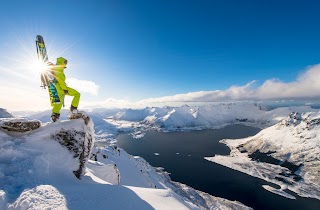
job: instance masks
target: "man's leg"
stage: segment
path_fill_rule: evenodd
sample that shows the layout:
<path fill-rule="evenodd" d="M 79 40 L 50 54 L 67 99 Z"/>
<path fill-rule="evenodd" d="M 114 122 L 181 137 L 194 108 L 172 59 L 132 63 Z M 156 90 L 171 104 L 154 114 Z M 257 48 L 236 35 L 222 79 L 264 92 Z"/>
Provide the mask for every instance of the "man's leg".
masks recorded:
<path fill-rule="evenodd" d="M 62 99 L 63 101 L 63 99 L 62 95 L 59 94 L 60 103 L 59 104 L 55 104 L 53 105 L 51 118 L 53 122 L 57 121 L 59 119 L 60 115 L 60 111 L 62 107 L 63 103 Z"/>
<path fill-rule="evenodd" d="M 80 93 L 74 89 L 68 87 L 68 95 L 73 96 L 73 99 L 71 105 L 72 107 L 77 108 L 79 104 L 80 98 Z"/>

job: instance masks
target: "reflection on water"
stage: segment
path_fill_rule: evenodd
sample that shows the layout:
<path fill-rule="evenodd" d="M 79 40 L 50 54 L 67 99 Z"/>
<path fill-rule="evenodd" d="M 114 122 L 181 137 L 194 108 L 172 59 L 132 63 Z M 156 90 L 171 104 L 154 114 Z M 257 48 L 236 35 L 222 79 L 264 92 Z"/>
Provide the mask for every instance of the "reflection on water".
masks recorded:
<path fill-rule="evenodd" d="M 142 157 L 155 167 L 162 167 L 171 174 L 172 180 L 184 183 L 194 188 L 208 193 L 215 196 L 226 198 L 230 200 L 237 200 L 248 206 L 258 209 L 320 209 L 320 204 L 319 200 L 302 198 L 296 195 L 297 200 L 290 200 L 280 196 L 271 193 L 260 187 L 265 184 L 274 185 L 259 179 L 205 160 L 204 157 L 214 156 L 215 154 L 228 155 L 230 151 L 228 147 L 223 144 L 219 143 L 219 140 L 226 139 L 242 138 L 254 135 L 260 131 L 260 129 L 242 125 L 231 125 L 221 129 L 183 132 L 162 133 L 154 131 L 149 131 L 142 139 L 135 139 L 127 134 L 122 134 L 117 137 L 118 145 L 132 155 L 137 155 Z"/>

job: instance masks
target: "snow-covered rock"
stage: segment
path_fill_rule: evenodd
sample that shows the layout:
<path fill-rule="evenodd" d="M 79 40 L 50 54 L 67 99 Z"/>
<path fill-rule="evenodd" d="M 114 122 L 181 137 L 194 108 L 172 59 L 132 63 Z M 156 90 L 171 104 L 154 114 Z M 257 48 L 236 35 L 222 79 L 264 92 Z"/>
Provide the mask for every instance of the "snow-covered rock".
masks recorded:
<path fill-rule="evenodd" d="M 13 203 L 8 205 L 8 210 L 13 209 L 31 209 L 35 210 L 52 209 L 68 209 L 67 206 L 67 202 L 64 196 L 54 187 L 50 185 L 39 185 L 37 187 L 23 191 L 22 193 L 17 200 Z"/>
<path fill-rule="evenodd" d="M 32 120 L 32 121 L 24 119 L 25 118 L 4 118 L 0 119 L 0 127 L 5 130 L 11 132 L 19 132 L 21 133 L 30 131 L 38 129 L 41 125 L 41 122 L 37 120 Z"/>
<path fill-rule="evenodd" d="M 72 173 L 74 173 L 76 177 L 80 179 L 83 175 L 85 171 L 84 169 L 87 162 L 90 156 L 91 152 L 94 142 L 93 137 L 94 139 L 94 133 L 92 130 L 92 126 L 83 126 L 80 131 L 74 128 L 70 129 L 67 130 L 63 128 L 55 133 L 51 134 L 50 138 L 56 141 L 64 147 L 65 147 L 72 153 L 74 158 L 78 158 L 79 162 L 79 168 Z"/>
<path fill-rule="evenodd" d="M 220 142 L 227 144 L 231 150 L 229 157 L 217 155 L 206 159 L 260 178 L 277 184 L 281 187 L 281 191 L 288 189 L 295 192 L 299 195 L 305 197 L 311 197 L 320 199 L 320 112 L 306 112 L 301 114 L 297 112 L 293 112 L 286 118 L 275 125 L 263 130 L 256 135 L 245 139 L 235 140 L 224 140 Z"/>

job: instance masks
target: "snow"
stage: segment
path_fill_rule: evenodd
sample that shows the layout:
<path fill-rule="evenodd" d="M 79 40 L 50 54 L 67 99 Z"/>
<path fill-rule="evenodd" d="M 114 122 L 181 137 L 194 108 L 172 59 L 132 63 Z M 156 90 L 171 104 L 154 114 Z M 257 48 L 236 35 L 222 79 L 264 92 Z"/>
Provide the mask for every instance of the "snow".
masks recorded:
<path fill-rule="evenodd" d="M 131 134 L 133 138 L 138 139 L 143 138 L 145 135 L 145 133 L 141 131 L 136 131 Z"/>
<path fill-rule="evenodd" d="M 268 185 L 262 185 L 263 188 L 271 192 L 287 198 L 292 199 L 296 199 L 296 198 L 288 193 L 285 192 L 280 189 L 276 189 Z"/>
<path fill-rule="evenodd" d="M 50 136 L 62 129 L 79 129 L 86 130 L 82 120 L 65 120 L 67 115 L 65 109 L 61 114 L 61 122 L 48 124 L 50 112 L 37 113 L 27 117 L 28 120 L 40 120 L 44 123 L 39 129 L 17 136 L 0 131 L 0 209 L 44 209 L 48 208 L 57 209 L 236 209 L 249 209 L 241 203 L 220 198 L 198 191 L 186 185 L 171 181 L 169 175 L 160 168 L 153 168 L 142 158 L 129 155 L 122 149 L 117 147 L 115 138 L 117 134 L 127 132 L 137 138 L 143 138 L 145 131 L 152 129 L 163 131 L 180 131 L 219 128 L 229 124 L 239 123 L 264 128 L 260 133 L 253 137 L 237 140 L 222 140 L 231 150 L 230 156 L 223 156 L 207 157 L 206 159 L 281 186 L 280 190 L 267 186 L 263 186 L 266 190 L 288 198 L 293 199 L 284 189 L 295 192 L 301 196 L 320 199 L 319 188 L 319 152 L 320 143 L 319 126 L 316 121 L 320 116 L 318 111 L 307 106 L 278 108 L 267 111 L 262 109 L 256 104 L 221 103 L 212 105 L 133 109 L 117 109 L 109 110 L 105 109 L 87 110 L 94 123 L 96 143 L 92 152 L 96 159 L 92 158 L 86 165 L 86 172 L 81 180 L 77 179 L 71 171 L 77 169 L 79 163 L 68 150 L 56 142 L 51 140 Z M 274 179 L 280 172 L 289 173 L 288 169 L 279 165 L 275 165 L 251 160 L 248 155 L 258 149 L 262 152 L 275 151 L 270 155 L 282 161 L 287 160 L 295 164 L 304 163 L 295 173 L 303 177 L 302 181 L 296 182 L 291 177 L 284 177 L 289 182 L 294 182 L 293 186 Z M 303 113 L 299 119 L 288 118 L 289 113 L 297 111 Z M 241 152 L 237 149 L 241 145 L 247 152 Z"/>
<path fill-rule="evenodd" d="M 221 104 L 198 106 L 166 107 L 160 108 L 155 108 L 133 109 L 123 110 L 113 116 L 105 119 L 109 124 L 114 126 L 119 129 L 125 129 L 125 131 L 134 130 L 135 132 L 137 128 L 151 129 L 149 128 L 165 131 L 173 131 L 196 130 L 205 129 L 220 128 L 230 124 L 239 123 L 256 126 L 261 128 L 265 128 L 274 124 L 282 120 L 292 112 L 296 111 L 301 112 L 311 112 L 316 110 L 308 106 L 292 107 L 284 107 L 271 110 L 270 111 L 262 110 L 260 106 L 256 104 L 246 103 L 219 103 Z"/>
<path fill-rule="evenodd" d="M 12 114 L 11 114 L 6 110 L 2 108 L 0 108 L 0 118 L 9 118 L 13 117 Z"/>
<path fill-rule="evenodd" d="M 222 140 L 221 142 L 227 145 L 231 149 L 230 156 L 225 156 L 217 155 L 213 157 L 206 157 L 207 160 L 214 162 L 264 180 L 282 186 L 279 190 L 263 187 L 268 190 L 286 197 L 290 197 L 282 190 L 288 189 L 296 193 L 300 196 L 320 199 L 320 163 L 318 159 L 320 152 L 320 112 L 306 112 L 302 114 L 294 113 L 282 121 L 270 127 L 263 130 L 255 136 L 243 139 L 235 140 Z M 289 169 L 282 166 L 268 163 L 255 161 L 248 157 L 248 153 L 250 154 L 258 150 L 264 153 L 271 152 L 270 156 L 283 162 L 287 161 L 301 167 L 293 174 Z M 299 181 L 294 180 L 294 175 L 299 175 L 302 179 Z"/>
<path fill-rule="evenodd" d="M 216 103 L 211 105 L 172 107 L 166 106 L 161 108 L 159 107 L 148 107 L 141 109 L 94 109 L 86 110 L 94 122 L 95 126 L 95 137 L 96 141 L 100 141 L 112 143 L 116 142 L 115 138 L 118 133 L 129 132 L 137 139 L 142 138 L 147 130 L 154 129 L 161 131 L 181 131 L 220 128 L 231 124 L 240 123 L 261 128 L 266 128 L 279 122 L 284 119 L 292 112 L 313 112 L 318 111 L 308 106 L 295 106 L 278 108 L 267 111 L 261 108 L 261 105 L 256 103 Z M 50 122 L 51 111 L 46 111 L 41 113 L 31 114 L 27 118 L 31 120 L 36 119 L 45 122 Z M 61 120 L 65 120 L 67 115 L 67 110 L 62 110 L 61 115 Z"/>
<path fill-rule="evenodd" d="M 262 152 L 276 151 L 271 156 L 282 161 L 286 160 L 297 165 L 304 164 L 294 173 L 301 176 L 303 180 L 297 183 L 292 177 L 284 177 L 284 179 L 290 183 L 294 183 L 294 186 L 287 184 L 286 188 L 295 192 L 299 195 L 306 197 L 319 198 L 319 180 L 320 174 L 318 174 L 319 168 L 319 128 L 311 129 L 312 125 L 306 128 L 308 122 L 314 121 L 319 118 L 319 110 L 306 106 L 298 106 L 282 107 L 269 110 L 262 109 L 260 105 L 252 103 L 222 103 L 212 105 L 152 108 L 147 108 L 140 110 L 122 110 L 120 115 L 116 115 L 105 120 L 120 130 L 124 129 L 127 132 L 132 132 L 133 137 L 149 129 L 153 129 L 163 131 L 180 131 L 197 130 L 215 128 L 220 128 L 226 125 L 237 123 L 254 126 L 265 129 L 252 139 L 252 138 L 236 140 L 226 140 L 222 141 L 232 149 L 230 156 L 226 157 L 217 155 L 206 159 L 260 178 L 270 182 L 275 183 L 281 186 L 284 183 L 278 180 L 279 173 L 290 174 L 288 169 L 279 165 L 253 161 L 249 158 L 247 153 L 242 153 L 235 148 L 247 142 L 254 142 L 251 144 L 247 143 L 247 149 L 251 145 L 251 153 L 259 149 Z M 293 112 L 303 113 L 301 118 L 308 118 L 308 121 L 303 122 L 296 127 L 279 128 L 279 125 Z M 280 189 L 277 194 L 285 195 L 284 189 Z"/>
<path fill-rule="evenodd" d="M 64 196 L 54 187 L 50 185 L 40 185 L 36 187 L 28 190 L 23 191 L 22 193 L 16 201 L 8 206 L 8 209 L 32 209 L 36 210 L 51 209 L 67 209 L 67 202 Z"/>
<path fill-rule="evenodd" d="M 173 209 L 189 209 L 196 208 L 196 206 L 191 203 L 186 203 L 175 193 L 168 189 L 156 189 L 144 188 L 128 187 L 132 190 L 141 198 L 144 200 L 150 200 L 149 204 L 155 209 L 166 209 L 170 210 Z M 177 202 L 178 199 L 181 202 Z M 165 206 L 162 204 L 166 204 Z"/>
<path fill-rule="evenodd" d="M 82 119 L 69 121 L 65 120 L 55 123 L 43 123 L 40 128 L 20 136 L 16 136 L 9 132 L 0 131 L 0 209 L 202 209 L 217 206 L 227 209 L 234 207 L 240 209 L 250 209 L 240 203 L 219 198 L 197 191 L 185 185 L 173 183 L 167 173 L 159 168 L 153 168 L 142 157 L 134 157 L 128 154 L 122 149 L 113 144 L 101 147 L 95 146 L 92 151 L 93 158 L 86 163 L 86 172 L 80 180 L 75 177 L 73 173 L 79 166 L 79 160 L 72 155 L 69 150 L 61 145 L 56 141 L 52 140 L 52 136 L 62 130 L 81 130 L 89 134 L 92 124 L 85 125 Z"/>

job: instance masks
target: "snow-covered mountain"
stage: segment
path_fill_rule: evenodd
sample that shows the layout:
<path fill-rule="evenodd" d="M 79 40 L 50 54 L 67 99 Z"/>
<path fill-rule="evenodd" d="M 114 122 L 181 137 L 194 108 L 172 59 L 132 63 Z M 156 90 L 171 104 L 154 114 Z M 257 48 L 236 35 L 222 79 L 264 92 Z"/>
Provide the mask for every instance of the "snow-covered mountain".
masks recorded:
<path fill-rule="evenodd" d="M 118 113 L 113 116 L 113 119 L 119 121 L 125 121 L 140 122 L 143 124 L 159 127 L 168 130 L 172 130 L 184 128 L 210 128 L 227 124 L 231 124 L 241 122 L 252 123 L 262 126 L 272 125 L 285 117 L 290 113 L 294 111 L 310 111 L 315 109 L 306 106 L 300 107 L 291 107 L 279 108 L 269 111 L 262 110 L 258 104 L 254 104 L 248 103 L 244 104 L 230 103 L 222 103 L 217 105 L 195 106 L 191 107 L 186 105 L 179 107 L 148 108 L 138 110 L 128 109 Z"/>
<path fill-rule="evenodd" d="M 167 131 L 171 131 L 194 130 L 203 129 L 220 128 L 229 124 L 240 123 L 262 128 L 265 128 L 281 121 L 292 112 L 313 112 L 318 110 L 307 106 L 299 106 L 283 107 L 270 110 L 261 109 L 261 105 L 255 103 L 220 103 L 220 104 L 197 106 L 189 106 L 185 105 L 181 107 L 149 107 L 141 109 L 102 109 L 86 110 L 94 121 L 96 138 L 97 141 L 114 141 L 114 137 L 120 132 L 129 132 L 138 129 L 142 130 L 149 129 L 155 129 Z M 28 116 L 29 119 L 36 119 L 45 122 L 50 122 L 51 111 L 47 111 Z M 62 110 L 61 115 L 61 120 L 65 120 L 67 115 L 67 110 Z"/>
<path fill-rule="evenodd" d="M 231 151 L 229 156 L 223 156 L 217 155 L 206 159 L 234 169 L 279 185 L 281 189 L 276 189 L 270 186 L 264 186 L 266 189 L 289 198 L 295 198 L 283 190 L 288 189 L 304 197 L 310 197 L 320 199 L 320 112 L 307 112 L 302 114 L 295 112 L 289 115 L 288 117 L 277 124 L 263 130 L 253 137 L 237 140 L 222 140 L 221 142 L 229 146 Z"/>
<path fill-rule="evenodd" d="M 13 117 L 12 114 L 11 114 L 6 110 L 2 108 L 0 108 L 0 118 L 9 118 Z"/>
<path fill-rule="evenodd" d="M 94 135 L 92 123 L 80 119 L 43 124 L 40 128 L 31 131 L 20 133 L 0 129 L 0 209 L 135 209 L 208 209 L 212 208 L 229 209 L 250 209 L 238 202 L 215 197 L 191 188 L 183 184 L 171 181 L 167 173 L 160 168 L 153 168 L 143 159 L 139 157 L 133 157 L 115 145 L 111 145 L 103 147 L 94 147 L 90 155 L 90 152 Z M 78 172 L 81 174 L 74 173 L 82 167 L 84 173 Z M 83 159 L 90 156 L 91 160 Z"/>
<path fill-rule="evenodd" d="M 105 122 L 118 128 L 126 131 L 131 128 L 149 128 L 167 131 L 195 130 L 202 129 L 220 128 L 226 125 L 238 123 L 255 126 L 256 127 L 265 128 L 274 124 L 282 120 L 292 112 L 311 112 L 317 110 L 307 106 L 293 107 L 284 107 L 275 109 L 268 111 L 261 109 L 260 105 L 251 103 L 221 103 L 221 104 L 198 106 L 189 106 L 185 105 L 181 107 L 148 108 L 133 110 L 135 109 L 128 109 L 122 110 L 111 117 L 105 118 Z"/>

